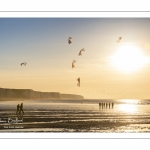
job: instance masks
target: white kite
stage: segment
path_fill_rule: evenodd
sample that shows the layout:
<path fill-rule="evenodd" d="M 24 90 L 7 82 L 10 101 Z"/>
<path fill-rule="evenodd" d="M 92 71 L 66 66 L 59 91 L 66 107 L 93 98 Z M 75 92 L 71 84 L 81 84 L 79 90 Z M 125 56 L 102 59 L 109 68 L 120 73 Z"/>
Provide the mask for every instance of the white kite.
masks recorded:
<path fill-rule="evenodd" d="M 68 43 L 71 44 L 72 43 L 71 39 L 73 38 L 71 37 L 68 38 Z"/>
<path fill-rule="evenodd" d="M 25 65 L 28 63 L 24 62 L 20 64 L 21 66 L 23 65 L 27 66 Z"/>
<path fill-rule="evenodd" d="M 77 81 L 78 81 L 77 86 L 81 87 L 80 86 L 80 78 L 78 78 Z"/>
<path fill-rule="evenodd" d="M 121 41 L 122 37 L 118 37 L 120 38 L 115 42 L 119 43 Z"/>
<path fill-rule="evenodd" d="M 81 49 L 78 55 L 80 55 L 78 56 L 82 55 L 82 51 L 85 51 L 84 47 L 83 49 Z"/>
<path fill-rule="evenodd" d="M 72 65 L 72 69 L 75 67 L 74 64 L 76 61 L 77 60 L 73 60 Z"/>

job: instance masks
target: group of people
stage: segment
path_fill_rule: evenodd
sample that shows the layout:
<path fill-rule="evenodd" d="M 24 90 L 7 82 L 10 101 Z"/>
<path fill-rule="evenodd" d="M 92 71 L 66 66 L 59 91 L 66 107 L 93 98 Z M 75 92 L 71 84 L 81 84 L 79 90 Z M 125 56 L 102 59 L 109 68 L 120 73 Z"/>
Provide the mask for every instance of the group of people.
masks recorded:
<path fill-rule="evenodd" d="M 17 109 L 16 114 L 19 115 L 17 114 L 21 115 L 21 113 L 24 114 L 23 107 L 23 103 L 17 105 Z"/>
<path fill-rule="evenodd" d="M 108 107 L 109 109 L 114 107 L 114 103 L 99 103 L 99 109 L 102 108 L 102 109 L 105 108 L 107 109 Z"/>

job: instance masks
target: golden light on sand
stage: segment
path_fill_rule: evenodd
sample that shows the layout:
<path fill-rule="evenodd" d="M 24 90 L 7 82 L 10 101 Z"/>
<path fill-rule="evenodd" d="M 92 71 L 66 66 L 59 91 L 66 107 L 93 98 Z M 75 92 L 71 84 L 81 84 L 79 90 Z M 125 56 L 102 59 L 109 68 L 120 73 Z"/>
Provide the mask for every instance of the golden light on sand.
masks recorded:
<path fill-rule="evenodd" d="M 131 45 L 124 45 L 123 47 L 122 45 L 114 55 L 110 57 L 110 61 L 113 66 L 120 71 L 126 73 L 132 73 L 140 69 L 150 62 L 150 59 L 146 56 L 144 55 L 140 49 L 135 46 Z"/>
<path fill-rule="evenodd" d="M 123 104 L 119 105 L 119 110 L 127 113 L 133 113 L 137 111 L 137 106 L 133 104 Z"/>

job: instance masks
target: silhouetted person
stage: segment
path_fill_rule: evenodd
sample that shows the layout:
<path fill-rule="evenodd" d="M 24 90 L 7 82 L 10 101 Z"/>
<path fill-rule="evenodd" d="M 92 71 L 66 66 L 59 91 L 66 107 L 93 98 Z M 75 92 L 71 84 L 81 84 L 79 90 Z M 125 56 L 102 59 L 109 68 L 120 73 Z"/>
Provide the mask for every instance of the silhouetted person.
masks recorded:
<path fill-rule="evenodd" d="M 23 107 L 23 103 L 21 103 L 20 108 L 19 114 L 21 115 L 21 111 L 24 115 Z"/>
<path fill-rule="evenodd" d="M 109 110 L 110 108 L 110 102 L 109 104 Z"/>
<path fill-rule="evenodd" d="M 104 104 L 104 109 L 105 107 L 105 102 Z"/>
<path fill-rule="evenodd" d="M 112 103 L 112 109 L 114 107 L 114 103 Z"/>
<path fill-rule="evenodd" d="M 20 109 L 19 111 L 20 106 L 18 103 L 17 108 L 16 114 L 19 112 L 20 114 Z"/>
<path fill-rule="evenodd" d="M 101 107 L 101 103 L 99 103 L 99 110 Z"/>
<path fill-rule="evenodd" d="M 103 102 L 102 104 L 102 110 L 103 108 Z"/>

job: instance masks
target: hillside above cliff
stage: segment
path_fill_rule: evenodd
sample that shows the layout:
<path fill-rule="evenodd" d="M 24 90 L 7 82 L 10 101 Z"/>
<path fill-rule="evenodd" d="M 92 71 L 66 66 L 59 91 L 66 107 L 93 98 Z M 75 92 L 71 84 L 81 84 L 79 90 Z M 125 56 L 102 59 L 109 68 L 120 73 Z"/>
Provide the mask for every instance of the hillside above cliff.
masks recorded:
<path fill-rule="evenodd" d="M 38 100 L 47 99 L 51 100 L 52 99 L 60 99 L 58 100 L 65 99 L 71 99 L 69 100 L 74 99 L 72 100 L 79 99 L 84 99 L 84 97 L 80 95 L 70 94 L 62 94 L 58 92 L 48 92 L 34 91 L 30 89 L 12 89 L 4 88 L 0 88 L 0 100 L 31 100 L 29 99 L 33 100 L 37 99 Z"/>

